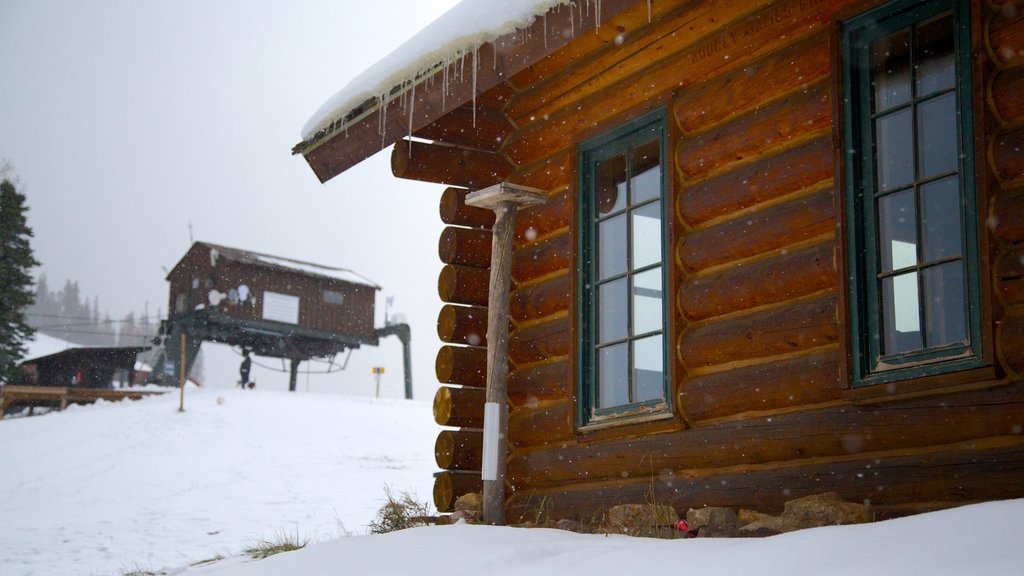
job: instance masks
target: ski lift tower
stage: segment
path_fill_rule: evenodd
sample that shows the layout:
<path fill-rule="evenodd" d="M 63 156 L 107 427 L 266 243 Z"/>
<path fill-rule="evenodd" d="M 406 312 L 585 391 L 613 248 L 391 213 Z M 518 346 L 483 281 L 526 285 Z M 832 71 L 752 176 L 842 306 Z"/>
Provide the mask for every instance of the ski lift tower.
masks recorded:
<path fill-rule="evenodd" d="M 299 363 L 313 358 L 328 357 L 366 345 L 377 346 L 380 336 L 397 335 L 403 343 L 406 399 L 412 397 L 411 372 L 409 365 L 411 332 L 407 324 L 376 329 L 373 325 L 376 292 L 381 287 L 352 271 L 202 242 L 196 242 L 167 275 L 170 286 L 169 318 L 162 324 L 160 336 L 165 348 L 158 357 L 150 378 L 151 382 L 173 385 L 180 381 L 182 369 L 187 375 L 203 341 L 226 343 L 257 355 L 291 360 L 289 390 L 295 391 Z"/>

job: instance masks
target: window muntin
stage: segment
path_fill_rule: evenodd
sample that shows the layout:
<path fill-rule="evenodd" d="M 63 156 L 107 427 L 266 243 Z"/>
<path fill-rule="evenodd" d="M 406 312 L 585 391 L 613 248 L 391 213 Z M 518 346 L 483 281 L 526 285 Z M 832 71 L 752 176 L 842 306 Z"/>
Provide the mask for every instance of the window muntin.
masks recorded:
<path fill-rule="evenodd" d="M 851 323 L 855 386 L 963 369 L 980 364 L 979 284 L 971 110 L 969 6 L 964 1 L 934 0 L 927 2 L 891 2 L 846 23 L 843 33 L 846 139 L 849 163 L 847 173 L 848 243 L 851 297 Z"/>
<path fill-rule="evenodd" d="M 665 264 L 666 243 L 665 188 L 665 111 L 660 109 L 580 146 L 579 156 L 581 177 L 579 223 L 580 241 L 580 420 L 582 424 L 668 410 L 666 355 L 667 311 Z"/>

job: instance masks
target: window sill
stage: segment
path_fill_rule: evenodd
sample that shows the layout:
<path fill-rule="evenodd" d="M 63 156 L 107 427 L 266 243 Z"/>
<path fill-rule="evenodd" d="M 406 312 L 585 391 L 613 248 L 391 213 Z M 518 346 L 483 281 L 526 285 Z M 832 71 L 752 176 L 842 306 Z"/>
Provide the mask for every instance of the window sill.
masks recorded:
<path fill-rule="evenodd" d="M 666 411 L 655 413 L 629 416 L 589 423 L 577 429 L 577 440 L 584 443 L 628 436 L 634 436 L 654 434 L 679 430 L 686 426 L 671 412 Z"/>
<path fill-rule="evenodd" d="M 1001 377 L 995 366 L 986 366 L 967 370 L 859 387 L 845 390 L 842 398 L 858 405 L 869 405 L 914 398 L 978 390 L 1006 385 L 1009 381 Z"/>

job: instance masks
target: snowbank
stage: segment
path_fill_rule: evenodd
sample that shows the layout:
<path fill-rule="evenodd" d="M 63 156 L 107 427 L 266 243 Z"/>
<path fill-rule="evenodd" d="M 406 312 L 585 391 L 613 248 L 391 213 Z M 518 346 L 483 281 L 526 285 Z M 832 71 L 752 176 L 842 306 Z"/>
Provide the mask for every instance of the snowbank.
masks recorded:
<path fill-rule="evenodd" d="M 520 529 L 462 525 L 413 529 L 386 535 L 341 539 L 252 563 L 238 558 L 220 564 L 181 571 L 186 576 L 266 576 L 286 574 L 309 576 L 332 576 L 339 573 L 352 574 L 438 576 L 548 576 L 618 576 L 634 574 L 666 574 L 730 576 L 839 576 L 892 575 L 963 576 L 970 573 L 991 576 L 1019 576 L 1024 566 L 1024 551 L 1018 543 L 1020 518 L 1024 515 L 1024 500 L 970 506 L 954 510 L 865 525 L 811 529 L 763 539 L 722 539 L 658 540 L 596 535 L 581 535 L 546 529 Z"/>

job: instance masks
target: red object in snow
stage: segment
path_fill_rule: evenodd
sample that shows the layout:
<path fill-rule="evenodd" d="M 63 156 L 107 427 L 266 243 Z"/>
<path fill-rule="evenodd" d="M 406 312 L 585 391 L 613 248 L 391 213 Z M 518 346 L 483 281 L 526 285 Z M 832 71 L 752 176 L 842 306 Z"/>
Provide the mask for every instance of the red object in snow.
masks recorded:
<path fill-rule="evenodd" d="M 675 525 L 676 529 L 683 532 L 688 532 L 689 530 L 688 526 L 685 520 L 681 519 L 680 518 Z"/>

